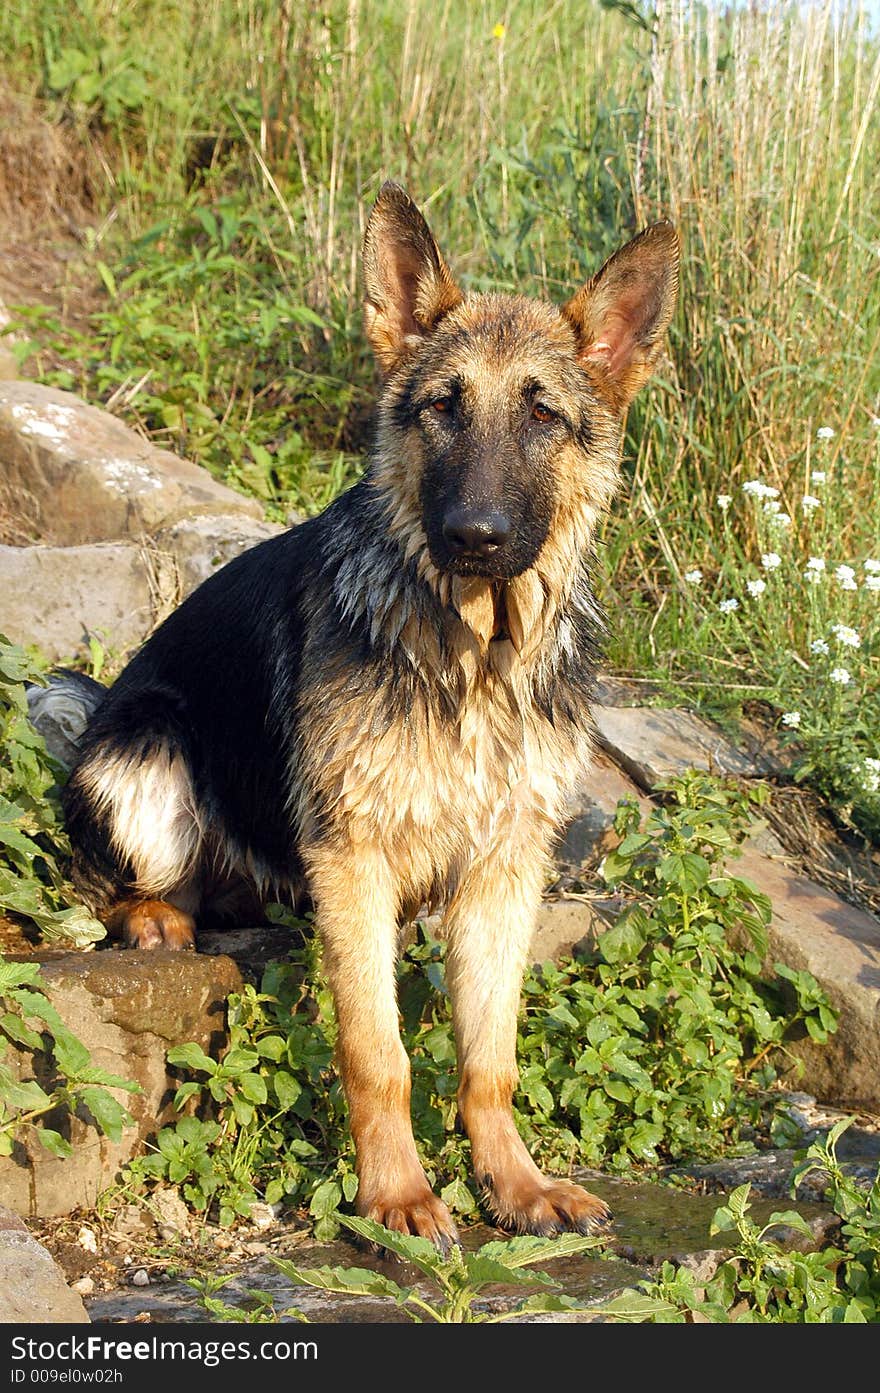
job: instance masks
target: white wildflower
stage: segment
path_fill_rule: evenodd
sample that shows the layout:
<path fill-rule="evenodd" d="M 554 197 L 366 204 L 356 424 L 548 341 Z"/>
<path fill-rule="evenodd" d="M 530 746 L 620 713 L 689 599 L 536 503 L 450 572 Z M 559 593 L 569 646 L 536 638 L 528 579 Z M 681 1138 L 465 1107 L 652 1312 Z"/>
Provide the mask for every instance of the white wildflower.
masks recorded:
<path fill-rule="evenodd" d="M 769 486 L 759 480 L 751 480 L 743 484 L 743 492 L 761 499 L 776 499 L 779 495 L 779 489 L 773 486 Z"/>
<path fill-rule="evenodd" d="M 871 420 L 872 426 L 876 429 L 880 429 L 880 416 L 872 415 Z"/>
<path fill-rule="evenodd" d="M 817 429 L 816 435 L 818 440 L 829 440 L 835 437 L 835 429 L 826 425 Z"/>
<path fill-rule="evenodd" d="M 819 638 L 812 641 L 810 645 L 810 649 L 813 654 L 823 656 L 827 656 L 830 651 L 829 645 L 826 640 Z"/>
<path fill-rule="evenodd" d="M 807 570 L 815 572 L 824 572 L 826 568 L 826 563 L 824 558 L 811 556 L 808 560 L 807 565 Z"/>
<path fill-rule="evenodd" d="M 763 503 L 763 510 L 769 517 L 779 513 L 781 505 L 777 499 L 769 499 Z"/>
<path fill-rule="evenodd" d="M 766 590 L 766 583 L 762 578 L 747 580 L 746 587 L 751 596 L 757 598 Z"/>
<path fill-rule="evenodd" d="M 880 591 L 880 575 L 872 574 L 867 576 L 865 583 L 865 589 L 872 591 Z"/>
<path fill-rule="evenodd" d="M 864 761 L 862 780 L 863 786 L 866 791 L 870 793 L 875 793 L 880 792 L 880 759 L 866 757 Z"/>
<path fill-rule="evenodd" d="M 859 635 L 856 630 L 849 626 L 839 623 L 832 625 L 831 631 L 837 639 L 842 645 L 851 647 L 857 650 L 861 645 L 861 640 Z"/>
<path fill-rule="evenodd" d="M 811 482 L 816 485 L 824 484 L 827 480 L 827 471 L 815 469 L 811 471 Z"/>
<path fill-rule="evenodd" d="M 737 598 L 729 598 L 719 602 L 719 609 L 721 613 L 729 613 L 737 610 L 739 606 Z"/>
<path fill-rule="evenodd" d="M 799 711 L 790 711 L 782 714 L 781 721 L 783 725 L 793 728 L 799 728 L 801 721 L 801 715 Z"/>
<path fill-rule="evenodd" d="M 716 501 L 718 506 L 722 512 L 726 512 L 728 509 L 732 501 L 732 496 L 727 494 L 719 494 Z"/>
<path fill-rule="evenodd" d="M 787 527 L 791 525 L 791 519 L 790 515 L 784 512 L 776 512 L 771 515 L 769 520 L 774 526 Z"/>
<path fill-rule="evenodd" d="M 872 559 L 867 559 L 864 563 L 864 570 L 869 573 L 880 573 L 880 560 Z"/>
<path fill-rule="evenodd" d="M 703 574 L 701 570 L 697 568 L 684 572 L 684 579 L 687 583 L 697 585 L 701 584 L 703 579 Z"/>
<path fill-rule="evenodd" d="M 762 554 L 761 559 L 762 566 L 768 571 L 777 569 L 781 564 L 781 557 L 775 552 Z"/>
<path fill-rule="evenodd" d="M 835 667 L 829 674 L 830 680 L 837 685 L 845 686 L 851 682 L 851 674 L 846 668 L 840 667 Z"/>
<path fill-rule="evenodd" d="M 834 574 L 842 589 L 849 591 L 853 591 L 858 588 L 855 579 L 855 573 L 853 568 L 845 564 L 840 564 L 835 569 Z"/>
<path fill-rule="evenodd" d="M 821 506 L 821 500 L 813 495 L 804 495 L 801 502 L 802 510 L 807 513 L 812 511 Z"/>
<path fill-rule="evenodd" d="M 822 578 L 822 573 L 818 571 L 807 569 L 804 573 L 804 579 L 809 583 L 815 584 L 820 582 Z"/>

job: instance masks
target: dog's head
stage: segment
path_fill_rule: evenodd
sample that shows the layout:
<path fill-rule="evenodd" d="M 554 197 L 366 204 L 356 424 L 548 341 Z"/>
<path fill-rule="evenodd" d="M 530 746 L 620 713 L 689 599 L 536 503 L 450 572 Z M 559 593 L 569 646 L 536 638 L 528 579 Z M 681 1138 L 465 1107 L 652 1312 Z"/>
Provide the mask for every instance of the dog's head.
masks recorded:
<path fill-rule="evenodd" d="M 394 523 L 412 551 L 425 544 L 437 571 L 506 581 L 532 568 L 552 533 L 581 511 L 590 525 L 616 488 L 622 422 L 630 399 L 651 374 L 673 311 L 678 274 L 678 240 L 671 223 L 655 223 L 621 249 L 561 308 L 520 296 L 485 294 L 464 296 L 456 284 L 423 217 L 402 188 L 387 182 L 381 189 L 365 230 L 366 331 L 387 382 L 380 407 L 377 473 L 392 496 Z"/>

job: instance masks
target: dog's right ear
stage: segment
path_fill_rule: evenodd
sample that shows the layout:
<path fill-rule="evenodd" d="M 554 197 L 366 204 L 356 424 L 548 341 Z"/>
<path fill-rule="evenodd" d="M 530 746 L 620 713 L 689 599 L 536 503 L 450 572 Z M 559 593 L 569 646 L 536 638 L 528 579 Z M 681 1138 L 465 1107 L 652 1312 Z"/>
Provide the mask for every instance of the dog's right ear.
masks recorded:
<path fill-rule="evenodd" d="M 450 310 L 460 303 L 462 296 L 421 213 L 403 189 L 392 181 L 382 185 L 367 224 L 364 243 L 365 323 L 367 335 L 382 369 L 388 375 L 408 351 L 416 346 Z"/>

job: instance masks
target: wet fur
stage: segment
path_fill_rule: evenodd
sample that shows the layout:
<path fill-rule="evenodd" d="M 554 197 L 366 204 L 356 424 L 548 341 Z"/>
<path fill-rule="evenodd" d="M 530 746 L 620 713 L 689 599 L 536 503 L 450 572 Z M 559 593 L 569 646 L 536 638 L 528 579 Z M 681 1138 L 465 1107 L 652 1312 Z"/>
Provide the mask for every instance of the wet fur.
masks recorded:
<path fill-rule="evenodd" d="M 516 296 L 461 296 L 419 215 L 400 190 L 385 188 L 368 227 L 365 252 L 368 332 L 386 377 L 366 476 L 318 517 L 252 549 L 211 577 L 154 634 L 119 677 L 87 731 L 65 798 L 78 887 L 91 906 L 133 943 L 186 942 L 192 919 L 237 882 L 248 882 L 260 898 L 312 896 L 340 1022 L 339 1057 L 358 1154 L 360 1211 L 444 1243 L 455 1235 L 447 1210 L 431 1193 L 415 1151 L 409 1119 L 409 1069 L 398 1034 L 395 992 L 396 926 L 425 904 L 445 906 L 449 975 L 461 1076 L 460 1106 L 490 1207 L 505 1226 L 533 1231 L 589 1227 L 604 1216 L 604 1205 L 575 1186 L 540 1176 L 514 1129 L 511 1115 L 517 999 L 549 854 L 568 791 L 590 757 L 589 706 L 602 623 L 590 580 L 593 529 L 616 489 L 624 406 L 656 354 L 668 312 L 656 307 L 639 357 L 628 309 L 619 332 L 612 311 L 592 330 L 589 317 L 605 283 L 562 309 Z M 451 500 L 500 500 L 515 522 L 510 543 L 490 565 L 449 556 L 442 524 Z M 549 427 L 534 428 L 536 396 L 554 407 Z M 669 238 L 659 234 L 638 253 L 669 257 Z M 633 276 L 626 260 L 615 306 L 627 305 Z"/>

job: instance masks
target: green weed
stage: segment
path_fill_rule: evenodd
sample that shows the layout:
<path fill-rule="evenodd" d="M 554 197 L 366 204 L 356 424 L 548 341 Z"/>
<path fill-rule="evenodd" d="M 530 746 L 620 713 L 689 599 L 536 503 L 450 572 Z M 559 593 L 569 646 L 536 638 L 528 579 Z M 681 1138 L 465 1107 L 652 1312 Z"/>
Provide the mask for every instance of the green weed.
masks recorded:
<path fill-rule="evenodd" d="M 783 1250 L 773 1233 L 781 1225 L 800 1232 L 809 1240 L 812 1232 L 795 1210 L 774 1213 L 762 1227 L 750 1216 L 749 1185 L 737 1188 L 714 1216 L 711 1233 L 736 1232 L 734 1251 L 704 1288 L 698 1285 L 692 1273 L 664 1262 L 658 1281 L 641 1284 L 641 1292 L 623 1294 L 601 1308 L 613 1320 L 683 1323 L 694 1319 L 722 1323 L 876 1323 L 880 1317 L 880 1169 L 869 1186 L 860 1186 L 842 1168 L 836 1157 L 836 1143 L 853 1119 L 845 1119 L 811 1146 L 792 1177 L 792 1187 L 813 1171 L 827 1175 L 827 1198 L 841 1222 L 838 1242 L 804 1252 Z"/>
<path fill-rule="evenodd" d="M 772 1103 L 776 1066 L 789 1038 L 804 1028 L 819 1042 L 837 1027 L 835 1016 L 813 976 L 777 965 L 775 983 L 762 975 L 770 908 L 765 898 L 727 865 L 748 824 L 750 798 L 703 775 L 692 774 L 669 785 L 669 801 L 640 827 L 638 810 L 625 802 L 617 812 L 621 846 L 605 860 L 604 875 L 627 904 L 588 960 L 546 965 L 526 976 L 519 1043 L 520 1087 L 515 1099 L 516 1122 L 536 1159 L 551 1170 L 598 1164 L 622 1172 L 688 1156 L 708 1157 L 753 1148 L 756 1130 L 790 1141 Z M 200 1113 L 160 1132 L 155 1151 L 130 1164 L 129 1179 L 142 1185 L 154 1180 L 182 1183 L 189 1202 L 231 1224 L 256 1199 L 308 1207 L 318 1238 L 337 1234 L 342 1204 L 352 1202 L 358 1189 L 342 1094 L 332 1063 L 335 1030 L 332 1003 L 312 947 L 266 969 L 259 990 L 249 986 L 229 1000 L 230 1050 L 216 1062 L 194 1045 L 176 1047 L 168 1061 L 196 1076 L 180 1084 L 177 1107 L 197 1105 Z M 404 1038 L 412 1063 L 412 1114 L 428 1177 L 455 1213 L 473 1219 L 479 1206 L 468 1184 L 468 1144 L 457 1132 L 455 1048 L 443 970 L 443 946 L 422 931 L 403 959 L 398 987 Z"/>

